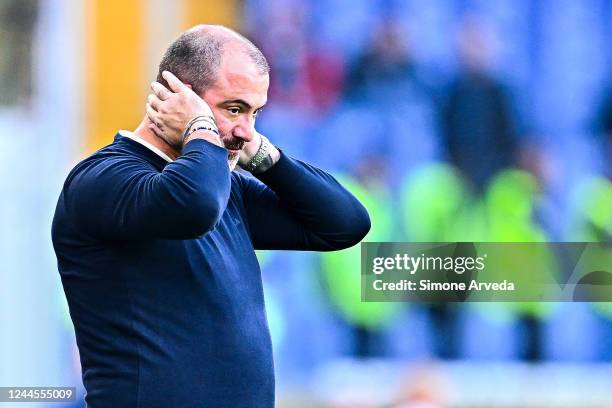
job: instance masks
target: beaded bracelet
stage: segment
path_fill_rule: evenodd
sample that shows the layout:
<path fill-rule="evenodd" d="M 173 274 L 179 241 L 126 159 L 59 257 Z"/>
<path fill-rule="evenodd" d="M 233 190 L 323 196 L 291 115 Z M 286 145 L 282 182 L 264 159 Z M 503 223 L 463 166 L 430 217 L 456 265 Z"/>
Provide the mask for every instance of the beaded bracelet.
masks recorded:
<path fill-rule="evenodd" d="M 183 134 L 183 142 L 194 131 L 190 131 L 191 127 L 196 123 L 202 121 L 207 123 L 211 125 L 211 129 L 208 129 L 219 135 L 218 128 L 215 120 L 213 116 L 209 115 L 198 115 L 191 119 L 187 125 Z"/>
<path fill-rule="evenodd" d="M 217 129 L 210 126 L 201 125 L 199 126 L 193 127 L 186 135 L 184 140 L 185 140 L 195 132 L 200 130 L 204 130 L 214 132 L 218 137 L 219 133 Z M 200 121 L 196 121 L 192 126 L 193 126 Z"/>

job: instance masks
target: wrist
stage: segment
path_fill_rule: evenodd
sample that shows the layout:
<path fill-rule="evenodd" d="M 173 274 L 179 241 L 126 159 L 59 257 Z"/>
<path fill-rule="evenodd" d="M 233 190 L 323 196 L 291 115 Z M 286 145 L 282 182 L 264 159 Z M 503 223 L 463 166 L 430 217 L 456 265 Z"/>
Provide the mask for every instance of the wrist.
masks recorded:
<path fill-rule="evenodd" d="M 219 136 L 219 132 L 214 117 L 207 115 L 200 115 L 193 118 L 188 124 L 183 134 L 183 145 L 194 139 L 203 139 L 208 141 L 221 147 L 223 146 Z"/>
<path fill-rule="evenodd" d="M 198 115 L 192 118 L 187 124 L 183 132 L 183 141 L 185 141 L 189 135 L 197 130 L 206 130 L 210 131 L 219 135 L 218 127 L 214 118 L 212 115 L 204 114 L 202 115 Z"/>
<path fill-rule="evenodd" d="M 248 162 L 241 166 L 246 170 L 254 174 L 260 173 L 264 172 L 270 168 L 280 159 L 280 151 L 272 144 L 269 141 L 265 136 L 261 135 L 261 142 L 259 148 L 256 153 L 252 156 Z"/>
<path fill-rule="evenodd" d="M 189 129 L 189 131 L 183 142 L 183 146 L 192 140 L 197 139 L 202 139 L 221 147 L 225 147 L 224 146 L 217 131 L 212 128 L 208 126 L 201 126 L 196 123 Z"/>

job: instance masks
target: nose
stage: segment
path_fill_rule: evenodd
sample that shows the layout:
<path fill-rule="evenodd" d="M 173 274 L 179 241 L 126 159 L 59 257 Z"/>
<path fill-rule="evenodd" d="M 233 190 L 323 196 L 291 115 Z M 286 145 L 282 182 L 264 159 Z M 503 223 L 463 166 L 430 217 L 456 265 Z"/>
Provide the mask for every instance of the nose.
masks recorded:
<path fill-rule="evenodd" d="M 238 123 L 234 128 L 232 132 L 233 136 L 241 139 L 245 141 L 245 142 L 249 142 L 253 139 L 255 131 L 254 125 L 254 121 L 246 119 Z"/>

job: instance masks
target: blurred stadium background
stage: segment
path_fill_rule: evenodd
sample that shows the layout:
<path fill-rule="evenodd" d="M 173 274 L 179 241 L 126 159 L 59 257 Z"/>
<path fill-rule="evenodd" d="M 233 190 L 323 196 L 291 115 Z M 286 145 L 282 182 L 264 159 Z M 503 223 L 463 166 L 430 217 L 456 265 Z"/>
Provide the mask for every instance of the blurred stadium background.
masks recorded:
<path fill-rule="evenodd" d="M 269 104 L 258 119 L 258 129 L 289 153 L 335 172 L 369 208 L 374 224 L 367 241 L 612 241 L 612 0 L 209 0 L 0 0 L 0 386 L 77 386 L 83 396 L 74 336 L 51 245 L 50 224 L 60 187 L 69 169 L 81 158 L 110 141 L 118 128 L 134 129 L 143 114 L 145 98 L 164 49 L 181 30 L 201 22 L 225 24 L 244 33 L 263 49 L 272 67 Z M 606 304 L 483 304 L 435 306 L 408 304 L 359 304 L 359 256 L 357 248 L 336 254 L 296 253 L 261 253 L 269 320 L 274 342 L 278 407 L 393 407 L 397 408 L 488 407 L 612 407 L 612 307 Z"/>

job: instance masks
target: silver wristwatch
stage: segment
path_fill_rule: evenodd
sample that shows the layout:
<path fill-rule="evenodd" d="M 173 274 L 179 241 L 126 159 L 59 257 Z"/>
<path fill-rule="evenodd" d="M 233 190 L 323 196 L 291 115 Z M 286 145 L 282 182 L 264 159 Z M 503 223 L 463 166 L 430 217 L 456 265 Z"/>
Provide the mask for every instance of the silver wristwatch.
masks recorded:
<path fill-rule="evenodd" d="M 261 143 L 259 148 L 255 155 L 251 159 L 244 167 L 244 169 L 252 173 L 256 173 L 261 164 L 267 159 L 270 153 L 270 142 L 266 137 L 262 135 L 261 138 Z"/>

